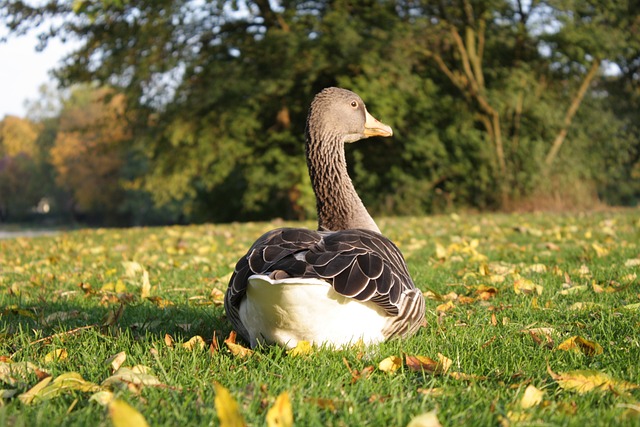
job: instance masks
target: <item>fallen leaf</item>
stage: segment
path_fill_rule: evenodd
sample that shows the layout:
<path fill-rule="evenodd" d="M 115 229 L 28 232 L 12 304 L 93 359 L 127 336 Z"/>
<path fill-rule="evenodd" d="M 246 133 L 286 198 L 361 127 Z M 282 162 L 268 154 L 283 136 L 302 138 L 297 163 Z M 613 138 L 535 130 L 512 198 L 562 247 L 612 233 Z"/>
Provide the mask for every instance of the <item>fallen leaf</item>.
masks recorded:
<path fill-rule="evenodd" d="M 573 286 L 563 290 L 558 293 L 561 295 L 569 295 L 583 292 L 589 289 L 587 285 L 576 285 L 578 286 Z"/>
<path fill-rule="evenodd" d="M 565 372 L 554 373 L 548 365 L 546 370 L 558 384 L 562 388 L 569 391 L 574 391 L 579 394 L 583 394 L 593 390 L 602 392 L 607 391 L 611 391 L 617 394 L 621 394 L 639 387 L 638 385 L 624 381 L 615 379 L 607 374 L 602 372 L 589 370 L 577 370 Z"/>
<path fill-rule="evenodd" d="M 104 363 L 111 366 L 113 372 L 117 371 L 121 366 L 123 364 L 127 357 L 125 352 L 120 352 L 116 354 L 107 359 Z"/>
<path fill-rule="evenodd" d="M 405 363 L 410 370 L 419 371 L 426 371 L 434 375 L 443 374 L 447 372 L 452 363 L 452 360 L 438 353 L 439 360 L 437 361 L 425 356 L 415 356 L 405 355 Z"/>
<path fill-rule="evenodd" d="M 40 371 L 37 366 L 29 362 L 13 362 L 9 360 L 0 362 L 0 381 L 13 386 L 17 385 L 19 382 L 16 376 L 19 376 L 23 382 L 28 382 L 28 376 L 31 372 L 36 374 Z M 46 374 L 43 378 L 50 375 Z"/>
<path fill-rule="evenodd" d="M 244 427 L 246 424 L 240 412 L 238 404 L 231 395 L 228 389 L 216 382 L 214 382 L 215 393 L 216 393 L 214 404 L 220 423 L 220 427 Z"/>
<path fill-rule="evenodd" d="M 236 343 L 236 335 L 235 331 L 231 331 L 229 337 L 224 341 L 228 348 L 234 356 L 238 357 L 243 358 L 253 355 L 253 350 L 247 348 L 241 345 Z"/>
<path fill-rule="evenodd" d="M 121 399 L 115 399 L 109 403 L 109 415 L 114 426 L 115 427 L 147 427 L 148 424 L 143 416 L 137 410 Z"/>
<path fill-rule="evenodd" d="M 121 263 L 125 269 L 125 276 L 129 277 L 130 278 L 135 278 L 138 273 L 143 271 L 144 270 L 142 266 L 138 263 L 136 262 L 125 261 Z"/>
<path fill-rule="evenodd" d="M 631 259 L 627 259 L 624 264 L 625 267 L 633 267 L 640 266 L 640 258 L 633 258 Z"/>
<path fill-rule="evenodd" d="M 53 351 L 46 354 L 44 358 L 44 363 L 48 363 L 56 361 L 61 361 L 67 359 L 68 355 L 68 353 L 66 349 L 62 348 L 63 349 L 57 349 Z"/>
<path fill-rule="evenodd" d="M 527 409 L 539 405 L 542 401 L 543 396 L 544 392 L 532 385 L 528 385 L 524 393 L 520 402 L 520 406 L 525 409 Z"/>
<path fill-rule="evenodd" d="M 381 371 L 391 373 L 395 372 L 398 368 L 402 366 L 402 358 L 395 356 L 390 356 L 380 361 L 378 367 Z"/>
<path fill-rule="evenodd" d="M 588 356 L 598 355 L 603 353 L 603 349 L 598 343 L 584 339 L 583 337 L 578 336 L 574 336 L 559 344 L 557 348 L 564 351 L 573 351 L 578 353 L 582 353 Z"/>
<path fill-rule="evenodd" d="M 406 427 L 441 427 L 441 423 L 439 421 L 437 417 L 436 410 L 426 413 L 420 415 L 413 418 Z"/>
<path fill-rule="evenodd" d="M 295 347 L 287 351 L 287 354 L 292 357 L 300 356 L 305 355 L 311 354 L 313 352 L 313 348 L 310 342 L 306 341 L 302 340 L 304 341 L 298 341 L 298 342 Z"/>
<path fill-rule="evenodd" d="M 19 398 L 23 403 L 28 404 L 35 400 L 47 400 L 57 396 L 68 390 L 72 390 L 86 392 L 95 392 L 100 390 L 99 385 L 84 380 L 81 375 L 75 372 L 71 372 L 62 374 L 54 379 L 48 377 L 41 381 L 35 386 L 27 392 L 20 395 Z"/>
<path fill-rule="evenodd" d="M 147 270 L 146 269 L 144 270 L 143 271 L 141 289 L 141 296 L 140 294 L 141 299 L 145 299 L 149 297 L 150 296 L 151 286 L 149 278 L 149 274 Z"/>
<path fill-rule="evenodd" d="M 434 397 L 439 397 L 444 395 L 444 389 L 442 388 L 431 388 L 427 389 L 423 388 L 418 388 L 417 391 L 418 393 L 431 396 Z"/>
<path fill-rule="evenodd" d="M 436 307 L 436 311 L 439 312 L 445 312 L 455 308 L 455 306 L 451 300 L 450 300 L 445 303 L 441 304 Z"/>
<path fill-rule="evenodd" d="M 192 351 L 195 349 L 205 350 L 206 345 L 202 337 L 198 335 L 196 335 L 190 339 L 186 342 L 182 344 L 182 347 L 190 351 Z"/>
<path fill-rule="evenodd" d="M 26 392 L 19 395 L 18 398 L 23 404 L 30 404 L 36 397 L 53 379 L 52 377 L 46 377 Z"/>
<path fill-rule="evenodd" d="M 515 294 L 519 294 L 530 295 L 534 293 L 541 295 L 543 291 L 543 287 L 539 285 L 535 284 L 535 283 L 528 279 L 524 279 L 520 278 L 520 279 L 515 280 L 513 285 Z"/>
<path fill-rule="evenodd" d="M 162 384 L 156 376 L 150 373 L 152 371 L 148 367 L 141 365 L 137 365 L 131 368 L 125 367 L 121 367 L 111 376 L 106 379 L 102 382 L 102 386 L 123 386 L 126 388 L 130 388 L 130 386 L 142 387 L 143 386 L 161 386 Z"/>
<path fill-rule="evenodd" d="M 167 347 L 173 348 L 174 341 L 171 335 L 167 333 L 166 333 L 164 337 L 164 341 Z"/>
<path fill-rule="evenodd" d="M 267 427 L 293 427 L 293 413 L 288 393 L 286 391 L 278 396 L 273 406 L 268 411 L 266 417 Z"/>
<path fill-rule="evenodd" d="M 592 245 L 591 245 L 595 252 L 598 257 L 602 257 L 607 255 L 610 252 L 609 249 L 605 248 L 602 246 L 594 242 Z"/>
<path fill-rule="evenodd" d="M 114 393 L 110 391 L 106 390 L 102 390 L 93 394 L 89 399 L 89 401 L 94 401 L 102 406 L 106 406 L 110 404 L 114 399 Z"/>
<path fill-rule="evenodd" d="M 336 412 L 338 406 L 342 406 L 343 402 L 338 400 L 323 398 L 305 398 L 304 401 L 308 403 L 311 403 L 319 407 L 319 408 L 328 410 L 332 412 Z"/>

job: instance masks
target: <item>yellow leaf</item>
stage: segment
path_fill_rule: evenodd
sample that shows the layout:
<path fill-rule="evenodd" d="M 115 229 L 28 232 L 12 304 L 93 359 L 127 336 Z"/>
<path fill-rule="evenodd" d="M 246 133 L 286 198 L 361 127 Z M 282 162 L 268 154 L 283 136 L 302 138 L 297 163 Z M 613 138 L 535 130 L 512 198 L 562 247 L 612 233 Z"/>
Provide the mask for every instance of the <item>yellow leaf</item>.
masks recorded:
<path fill-rule="evenodd" d="M 539 405 L 542 401 L 543 396 L 544 392 L 538 389 L 534 385 L 529 385 L 525 390 L 525 391 L 520 402 L 520 406 L 525 409 L 533 407 Z"/>
<path fill-rule="evenodd" d="M 595 251 L 597 256 L 600 257 L 606 256 L 609 252 L 609 250 L 596 243 L 592 243 L 592 247 Z"/>
<path fill-rule="evenodd" d="M 313 352 L 313 348 L 310 342 L 306 341 L 302 340 L 304 341 L 298 341 L 298 342 L 294 348 L 287 351 L 288 355 L 293 357 L 298 356 L 305 355 L 309 354 Z"/>
<path fill-rule="evenodd" d="M 157 377 L 150 373 L 149 372 L 149 368 L 141 365 L 137 365 L 132 368 L 124 367 L 119 368 L 114 374 L 103 381 L 101 385 L 108 386 L 118 386 L 122 385 L 126 387 L 130 384 L 138 386 L 158 386 L 162 384 Z"/>
<path fill-rule="evenodd" d="M 253 351 L 241 345 L 236 343 L 236 334 L 233 330 L 225 341 L 224 341 L 227 346 L 233 355 L 237 357 L 244 358 L 252 355 Z"/>
<path fill-rule="evenodd" d="M 266 420 L 268 427 L 293 427 L 293 414 L 291 404 L 288 393 L 286 391 L 279 395 L 274 404 L 267 413 Z"/>
<path fill-rule="evenodd" d="M 46 377 L 26 392 L 19 395 L 18 398 L 23 404 L 30 404 L 36 397 L 53 379 L 52 377 Z"/>
<path fill-rule="evenodd" d="M 137 410 L 121 399 L 114 399 L 109 405 L 109 415 L 114 426 L 115 427 L 147 427 L 148 424 L 143 416 Z"/>
<path fill-rule="evenodd" d="M 413 418 L 406 427 L 441 427 L 441 423 L 439 421 L 437 417 L 436 410 L 426 413 L 420 415 Z"/>
<path fill-rule="evenodd" d="M 68 353 L 66 349 L 57 349 L 45 355 L 44 359 L 44 363 L 48 363 L 56 361 L 60 361 L 64 360 L 68 357 Z"/>
<path fill-rule="evenodd" d="M 580 293 L 587 290 L 589 286 L 585 285 L 580 285 L 576 286 L 570 287 L 559 292 L 559 294 L 564 295 L 569 295 L 577 293 Z"/>
<path fill-rule="evenodd" d="M 125 352 L 120 352 L 107 359 L 105 362 L 106 365 L 110 365 L 112 368 L 113 372 L 117 371 L 121 366 L 123 364 L 127 357 Z"/>
<path fill-rule="evenodd" d="M 132 262 L 124 261 L 126 262 L 122 262 L 122 264 L 125 269 L 125 276 L 129 277 L 130 278 L 135 278 L 138 273 L 143 271 L 144 270 L 142 266 L 138 263 L 136 262 Z"/>
<path fill-rule="evenodd" d="M 147 270 L 146 269 L 144 270 L 143 271 L 141 289 L 141 299 L 145 299 L 149 297 L 150 295 L 151 287 L 149 279 L 149 274 Z"/>
<path fill-rule="evenodd" d="M 242 427 L 246 425 L 244 420 L 240 412 L 238 404 L 225 387 L 214 381 L 215 392 L 216 394 L 214 403 L 221 427 Z"/>
<path fill-rule="evenodd" d="M 94 401 L 102 406 L 106 406 L 110 404 L 114 399 L 114 393 L 110 391 L 106 390 L 102 390 L 93 394 L 89 399 L 89 401 Z"/>
<path fill-rule="evenodd" d="M 516 294 L 522 294 L 529 295 L 535 293 L 541 295 L 543 291 L 543 287 L 534 283 L 528 279 L 518 279 L 514 281 L 514 290 Z"/>
<path fill-rule="evenodd" d="M 442 260 L 446 259 L 447 257 L 447 251 L 445 247 L 441 244 L 436 242 L 435 247 L 436 245 L 436 258 Z"/>
<path fill-rule="evenodd" d="M 436 307 L 436 311 L 439 312 L 445 312 L 455 308 L 455 306 L 452 301 L 451 302 L 450 300 L 445 303 L 441 304 Z"/>
<path fill-rule="evenodd" d="M 378 366 L 381 371 L 391 373 L 395 372 L 402 364 L 402 359 L 396 356 L 389 356 L 381 361 Z"/>
<path fill-rule="evenodd" d="M 639 386 L 635 384 L 620 380 L 617 380 L 602 372 L 587 370 L 578 370 L 558 373 L 554 373 L 548 365 L 547 369 L 552 378 L 556 381 L 561 388 L 583 394 L 593 390 L 602 392 L 607 391 L 611 391 L 617 394 L 623 393 L 630 390 L 637 389 Z"/>
<path fill-rule="evenodd" d="M 583 353 L 589 356 L 599 355 L 603 353 L 603 349 L 598 343 L 591 341 L 585 339 L 579 336 L 574 336 L 559 344 L 557 348 L 564 351 L 573 351 L 579 353 Z"/>
<path fill-rule="evenodd" d="M 173 343 L 174 341 L 171 335 L 167 334 L 165 334 L 164 339 L 166 346 L 171 348 L 172 346 L 173 348 Z"/>
<path fill-rule="evenodd" d="M 198 335 L 196 335 L 186 342 L 182 344 L 182 347 L 190 351 L 194 350 L 194 349 L 198 348 L 202 351 L 206 346 L 206 345 L 202 337 Z"/>

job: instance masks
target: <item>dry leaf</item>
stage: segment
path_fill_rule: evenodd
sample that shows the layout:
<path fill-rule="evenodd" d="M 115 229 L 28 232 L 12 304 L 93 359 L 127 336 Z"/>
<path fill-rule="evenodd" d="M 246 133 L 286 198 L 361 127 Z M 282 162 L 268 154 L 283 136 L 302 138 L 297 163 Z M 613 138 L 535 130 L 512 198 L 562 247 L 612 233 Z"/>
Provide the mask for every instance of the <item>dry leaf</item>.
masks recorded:
<path fill-rule="evenodd" d="M 167 347 L 168 347 L 172 348 L 173 346 L 174 341 L 171 335 L 167 333 L 164 337 L 164 341 Z"/>
<path fill-rule="evenodd" d="M 605 373 L 596 371 L 586 370 L 579 370 L 564 372 L 554 373 L 548 365 L 546 370 L 558 384 L 562 388 L 569 391 L 574 391 L 581 394 L 594 390 L 603 392 L 606 391 L 611 391 L 617 394 L 621 394 L 639 387 L 638 385 L 624 381 L 615 379 Z"/>
<path fill-rule="evenodd" d="M 125 269 L 125 276 L 129 277 L 130 278 L 135 278 L 138 273 L 143 271 L 144 270 L 142 266 L 138 263 L 137 262 L 133 262 L 125 261 L 126 262 L 122 262 L 122 264 Z"/>
<path fill-rule="evenodd" d="M 381 371 L 391 373 L 395 372 L 398 368 L 402 366 L 402 359 L 396 356 L 390 356 L 380 361 L 378 367 Z"/>
<path fill-rule="evenodd" d="M 267 427 L 293 427 L 293 415 L 292 408 L 288 393 L 285 391 L 277 397 L 276 401 L 272 407 L 268 411 L 266 417 Z"/>
<path fill-rule="evenodd" d="M 85 392 L 95 392 L 100 390 L 99 385 L 84 380 L 81 375 L 75 372 L 71 372 L 62 374 L 54 379 L 48 377 L 41 381 L 35 386 L 27 392 L 20 395 L 19 398 L 23 403 L 28 404 L 35 400 L 46 400 L 55 397 L 68 390 L 73 390 Z"/>
<path fill-rule="evenodd" d="M 520 279 L 515 280 L 513 285 L 515 293 L 518 294 L 530 295 L 534 293 L 541 295 L 543 291 L 543 287 L 532 282 L 532 280 L 519 278 Z"/>
<path fill-rule="evenodd" d="M 93 394 L 89 399 L 89 401 L 94 401 L 102 406 L 106 406 L 110 404 L 114 399 L 114 393 L 110 391 L 106 390 L 102 390 Z"/>
<path fill-rule="evenodd" d="M 253 354 L 253 350 L 247 348 L 241 345 L 236 343 L 236 335 L 235 331 L 231 331 L 229 337 L 224 341 L 228 348 L 234 356 L 242 358 L 250 356 Z"/>
<path fill-rule="evenodd" d="M 561 295 L 569 295 L 583 292 L 589 289 L 587 285 L 576 285 L 578 286 L 573 286 L 563 290 L 558 293 Z"/>
<path fill-rule="evenodd" d="M 18 398 L 23 404 L 30 404 L 34 399 L 53 379 L 52 377 L 46 377 L 26 392 L 19 395 Z"/>
<path fill-rule="evenodd" d="M 313 348 L 310 342 L 306 341 L 302 340 L 304 341 L 298 341 L 298 342 L 295 347 L 287 351 L 287 354 L 292 357 L 306 355 L 310 354 L 313 352 Z"/>
<path fill-rule="evenodd" d="M 238 404 L 225 387 L 218 383 L 214 382 L 216 396 L 215 397 L 215 407 L 220 423 L 220 427 L 244 427 L 246 424 L 240 412 Z"/>
<path fill-rule="evenodd" d="M 66 349 L 57 349 L 45 355 L 44 359 L 44 363 L 48 363 L 56 361 L 61 361 L 67 359 L 68 355 L 68 353 Z"/>
<path fill-rule="evenodd" d="M 147 270 L 146 269 L 144 270 L 143 271 L 141 289 L 141 299 L 145 299 L 149 297 L 150 295 L 151 287 L 149 279 L 149 274 Z"/>
<path fill-rule="evenodd" d="M 532 385 L 528 385 L 524 393 L 520 402 L 520 406 L 525 409 L 533 407 L 539 405 L 542 401 L 543 396 L 544 392 Z"/>
<path fill-rule="evenodd" d="M 121 366 L 123 364 L 127 357 L 125 352 L 120 352 L 107 359 L 104 363 L 111 366 L 113 372 L 117 371 Z"/>
<path fill-rule="evenodd" d="M 442 427 L 437 417 L 436 410 L 414 417 L 409 423 L 406 427 Z"/>
<path fill-rule="evenodd" d="M 150 373 L 150 369 L 148 367 L 141 365 L 137 365 L 132 368 L 125 367 L 121 367 L 111 376 L 106 379 L 102 382 L 102 386 L 123 386 L 128 389 L 130 385 L 141 387 L 139 386 L 161 386 L 162 384 L 157 377 Z"/>
<path fill-rule="evenodd" d="M 439 312 L 445 312 L 455 308 L 455 306 L 452 301 L 451 302 L 450 300 L 445 303 L 441 304 L 436 307 L 436 311 Z"/>
<path fill-rule="evenodd" d="M 182 347 L 190 351 L 192 351 L 195 349 L 205 350 L 206 345 L 202 337 L 198 335 L 196 335 L 190 339 L 186 342 L 182 344 Z"/>
<path fill-rule="evenodd" d="M 425 356 L 415 356 L 405 355 L 405 362 L 408 368 L 415 371 L 426 371 L 434 375 L 443 374 L 447 372 L 452 363 L 451 359 L 446 357 L 441 354 L 438 354 L 439 360 L 437 361 Z"/>
<path fill-rule="evenodd" d="M 137 410 L 121 399 L 114 399 L 109 405 L 109 415 L 114 426 L 115 427 L 147 427 L 148 424 L 143 416 Z"/>
<path fill-rule="evenodd" d="M 574 336 L 559 344 L 557 348 L 564 351 L 572 351 L 590 356 L 598 355 L 603 353 L 603 349 L 598 343 L 591 341 L 585 339 L 579 336 Z"/>

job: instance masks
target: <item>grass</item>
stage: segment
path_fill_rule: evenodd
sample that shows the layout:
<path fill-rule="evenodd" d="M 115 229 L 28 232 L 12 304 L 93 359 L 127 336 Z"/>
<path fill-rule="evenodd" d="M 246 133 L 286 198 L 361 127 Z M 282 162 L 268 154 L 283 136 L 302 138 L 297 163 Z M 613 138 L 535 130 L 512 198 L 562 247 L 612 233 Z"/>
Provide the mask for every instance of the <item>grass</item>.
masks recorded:
<path fill-rule="evenodd" d="M 388 219 L 380 221 L 381 229 L 402 248 L 416 284 L 428 295 L 426 325 L 415 336 L 374 346 L 336 351 L 317 349 L 311 354 L 293 357 L 280 347 L 261 348 L 247 358 L 235 357 L 222 341 L 231 332 L 220 299 L 236 260 L 262 232 L 283 224 L 267 223 L 75 231 L 54 236 L 0 240 L 0 366 L 29 362 L 45 373 L 0 373 L 0 393 L 16 394 L 0 400 L 0 425 L 110 425 L 109 412 L 87 392 L 71 387 L 51 396 L 38 396 L 29 404 L 18 398 L 47 374 L 55 378 L 71 371 L 97 386 L 114 373 L 106 360 L 120 352 L 127 354 L 123 366 L 145 365 L 161 384 L 157 386 L 103 386 L 141 412 L 150 425 L 217 425 L 214 385 L 216 381 L 230 390 L 248 425 L 264 425 L 266 413 L 280 393 L 288 390 L 297 426 L 406 426 L 415 416 L 435 409 L 442 425 L 640 425 L 640 390 L 612 386 L 581 393 L 553 379 L 548 369 L 560 374 L 583 370 L 640 385 L 640 211 L 634 210 L 583 214 L 470 215 Z M 438 361 L 439 352 L 453 362 L 447 374 L 412 369 L 405 362 L 394 374 L 377 369 L 379 362 L 389 356 L 425 356 Z M 575 335 L 602 346 L 601 355 L 591 347 L 565 352 L 560 344 Z M 531 384 L 545 393 L 541 402 L 530 408 L 521 407 L 523 392 Z M 199 334 L 209 344 L 214 334 L 219 350 L 183 348 L 182 343 Z M 143 298 L 143 272 L 126 270 L 127 262 L 136 262 L 149 273 L 150 298 Z M 553 327 L 549 337 L 527 330 Z M 53 351 L 66 349 L 66 357 L 52 358 Z M 173 346 L 167 346 L 165 335 L 173 337 Z M 449 373 L 464 373 L 462 379 Z"/>

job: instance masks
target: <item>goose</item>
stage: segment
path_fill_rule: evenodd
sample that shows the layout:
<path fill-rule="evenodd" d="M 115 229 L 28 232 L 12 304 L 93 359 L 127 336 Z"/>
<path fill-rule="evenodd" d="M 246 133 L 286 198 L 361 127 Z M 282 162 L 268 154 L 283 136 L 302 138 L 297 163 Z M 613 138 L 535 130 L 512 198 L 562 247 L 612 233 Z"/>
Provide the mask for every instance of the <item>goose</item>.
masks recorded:
<path fill-rule="evenodd" d="M 305 130 L 307 166 L 316 198 L 318 229 L 280 228 L 263 234 L 236 264 L 225 295 L 225 310 L 234 330 L 252 346 L 275 344 L 292 349 L 301 341 L 323 346 L 342 347 L 358 343 L 374 344 L 396 337 L 405 337 L 415 333 L 423 322 L 425 311 L 424 297 L 412 281 L 402 254 L 393 242 L 381 234 L 380 230 L 360 199 L 348 174 L 344 148 L 345 144 L 373 136 L 392 137 L 392 129 L 371 116 L 360 96 L 346 89 L 331 87 L 318 92 L 310 106 Z"/>

